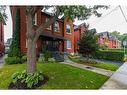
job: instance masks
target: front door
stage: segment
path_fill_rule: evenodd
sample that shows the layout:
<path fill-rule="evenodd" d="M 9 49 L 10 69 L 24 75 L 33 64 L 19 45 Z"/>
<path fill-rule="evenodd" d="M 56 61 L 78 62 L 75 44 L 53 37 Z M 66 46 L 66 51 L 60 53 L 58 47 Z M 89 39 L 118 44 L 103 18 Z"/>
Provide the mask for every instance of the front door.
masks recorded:
<path fill-rule="evenodd" d="M 59 45 L 60 45 L 58 41 L 44 41 L 43 44 L 44 45 L 47 47 L 47 50 L 52 51 L 59 51 Z"/>

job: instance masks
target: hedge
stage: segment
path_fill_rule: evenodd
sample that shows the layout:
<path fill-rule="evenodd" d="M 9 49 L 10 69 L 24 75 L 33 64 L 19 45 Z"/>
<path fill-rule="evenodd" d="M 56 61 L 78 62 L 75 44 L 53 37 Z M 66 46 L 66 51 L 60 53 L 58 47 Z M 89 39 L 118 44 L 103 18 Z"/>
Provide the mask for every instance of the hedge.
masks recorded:
<path fill-rule="evenodd" d="M 5 63 L 8 64 L 17 64 L 21 63 L 21 58 L 17 57 L 8 57 L 5 59 Z"/>
<path fill-rule="evenodd" d="M 108 51 L 119 51 L 124 52 L 124 48 L 120 48 L 122 49 L 108 49 Z M 127 49 L 126 47 L 125 52 L 127 55 Z"/>
<path fill-rule="evenodd" d="M 27 61 L 27 57 L 25 56 L 21 57 L 22 58 L 18 57 L 9 57 L 5 58 L 5 63 L 8 64 L 16 64 L 23 63 Z"/>
<path fill-rule="evenodd" d="M 94 58 L 101 59 L 103 59 L 115 61 L 124 61 L 124 52 L 122 51 L 110 51 L 105 50 L 101 51 L 96 52 L 95 56 L 94 54 Z"/>

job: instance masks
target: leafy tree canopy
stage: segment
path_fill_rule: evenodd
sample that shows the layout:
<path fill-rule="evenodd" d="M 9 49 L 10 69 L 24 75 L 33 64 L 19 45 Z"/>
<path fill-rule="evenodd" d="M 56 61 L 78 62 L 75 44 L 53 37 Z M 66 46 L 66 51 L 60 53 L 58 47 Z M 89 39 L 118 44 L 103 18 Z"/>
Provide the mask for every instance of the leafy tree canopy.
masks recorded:
<path fill-rule="evenodd" d="M 97 36 L 94 34 L 96 33 L 95 28 L 93 32 L 93 29 L 90 30 L 88 30 L 85 32 L 84 33 L 82 36 L 82 37 L 79 42 L 78 45 L 79 45 L 79 49 L 78 52 L 84 56 L 87 57 L 89 57 L 95 54 L 96 51 L 98 50 L 99 46 L 97 43 Z"/>
<path fill-rule="evenodd" d="M 5 5 L 1 5 L 0 8 L 0 21 L 4 21 L 4 24 L 7 20 L 7 15 L 5 11 L 6 10 L 6 6 Z"/>
<path fill-rule="evenodd" d="M 80 20 L 88 19 L 90 16 L 94 14 L 95 16 L 100 17 L 101 15 L 102 14 L 97 12 L 99 11 L 97 11 L 99 8 L 108 9 L 108 6 L 99 5 L 91 6 L 84 6 L 86 5 L 82 6 L 78 6 L 74 5 L 76 6 L 45 6 L 41 9 L 43 9 L 43 11 L 47 11 L 48 9 L 52 8 L 52 14 L 56 13 L 57 11 L 59 14 L 59 15 L 73 19 L 78 18 Z"/>

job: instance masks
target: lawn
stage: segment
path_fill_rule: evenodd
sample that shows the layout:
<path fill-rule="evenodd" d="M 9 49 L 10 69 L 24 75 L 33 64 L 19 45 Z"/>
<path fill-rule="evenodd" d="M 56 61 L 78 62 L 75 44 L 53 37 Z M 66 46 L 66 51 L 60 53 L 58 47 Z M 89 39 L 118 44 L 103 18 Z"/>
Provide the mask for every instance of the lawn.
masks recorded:
<path fill-rule="evenodd" d="M 78 63 L 86 65 L 100 68 L 109 70 L 114 71 L 116 71 L 119 67 L 119 65 L 110 63 L 99 62 L 95 63 L 91 64 L 93 63 L 87 63 L 86 61 L 79 58 L 71 58 L 72 61 Z"/>
<path fill-rule="evenodd" d="M 99 89 L 109 77 L 99 74 L 89 71 L 77 68 L 66 64 L 54 63 L 52 63 L 48 64 L 37 64 L 38 70 L 43 71 L 43 73 L 47 75 L 49 77 L 49 81 L 45 84 L 38 88 L 39 89 Z M 9 84 L 11 81 L 11 75 L 15 72 L 24 70 L 26 66 L 26 64 L 18 64 L 16 65 L 4 65 L 3 68 L 0 69 L 0 89 L 7 89 Z"/>
<path fill-rule="evenodd" d="M 99 63 L 92 65 L 99 68 L 108 69 L 106 70 L 116 71 L 119 67 L 120 66 L 116 64 L 106 63 L 99 62 Z"/>

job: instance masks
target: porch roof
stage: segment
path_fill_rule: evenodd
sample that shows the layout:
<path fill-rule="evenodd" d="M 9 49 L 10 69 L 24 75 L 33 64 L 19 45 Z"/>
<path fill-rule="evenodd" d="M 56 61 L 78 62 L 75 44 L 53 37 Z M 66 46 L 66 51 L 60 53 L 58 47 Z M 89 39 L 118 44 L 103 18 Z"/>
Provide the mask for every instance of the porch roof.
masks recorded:
<path fill-rule="evenodd" d="M 65 37 L 56 35 L 51 34 L 43 32 L 42 34 L 41 32 L 41 36 L 47 37 L 52 39 L 55 40 L 62 40 L 66 41 L 67 39 Z"/>

